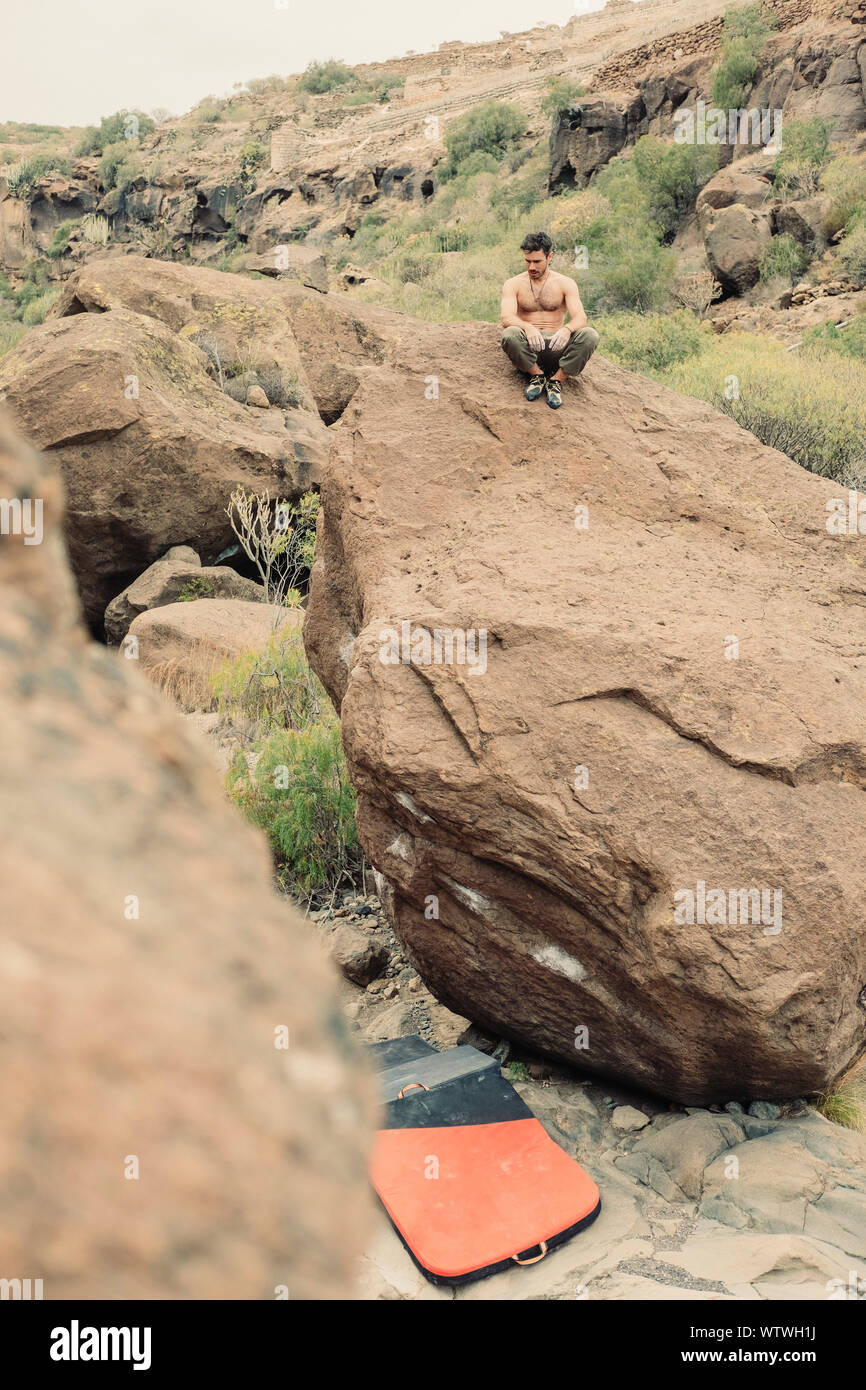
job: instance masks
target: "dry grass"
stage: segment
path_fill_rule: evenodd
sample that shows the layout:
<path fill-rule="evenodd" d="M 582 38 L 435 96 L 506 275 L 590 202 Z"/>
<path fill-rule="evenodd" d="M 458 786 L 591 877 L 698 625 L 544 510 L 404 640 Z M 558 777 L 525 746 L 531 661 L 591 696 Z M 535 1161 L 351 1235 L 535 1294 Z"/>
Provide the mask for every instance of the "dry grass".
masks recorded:
<path fill-rule="evenodd" d="M 816 1103 L 816 1109 L 830 1121 L 866 1135 L 866 1057 L 859 1062 L 832 1088 L 818 1097 Z"/>
<path fill-rule="evenodd" d="M 796 353 L 786 352 L 781 344 L 756 334 L 730 333 L 709 340 L 702 354 L 659 373 L 659 379 L 680 392 L 707 400 L 756 435 L 765 444 L 782 450 L 807 469 L 837 481 L 844 487 L 863 487 L 866 482 L 866 362 L 817 348 L 804 348 Z"/>
<path fill-rule="evenodd" d="M 197 639 L 186 646 L 182 657 L 171 656 L 150 661 L 142 659 L 140 666 L 143 675 L 168 698 L 186 712 L 212 711 L 217 709 L 217 700 L 214 691 L 215 680 L 227 663 L 226 649 L 205 639 Z"/>

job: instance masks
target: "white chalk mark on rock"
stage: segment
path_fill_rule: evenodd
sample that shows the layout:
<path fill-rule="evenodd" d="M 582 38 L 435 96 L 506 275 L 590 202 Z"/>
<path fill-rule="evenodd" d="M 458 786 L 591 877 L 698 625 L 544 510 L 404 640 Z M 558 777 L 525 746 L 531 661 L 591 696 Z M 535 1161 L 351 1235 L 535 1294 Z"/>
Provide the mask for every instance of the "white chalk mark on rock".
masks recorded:
<path fill-rule="evenodd" d="M 387 847 L 387 852 L 394 854 L 408 861 L 411 855 L 411 842 L 409 836 L 404 833 L 398 835 Z"/>
<path fill-rule="evenodd" d="M 586 970 L 580 962 L 559 946 L 553 944 L 549 944 L 532 952 L 532 956 L 536 961 L 552 971 L 575 982 L 581 982 L 586 976 Z"/>
<path fill-rule="evenodd" d="M 476 913 L 483 916 L 488 914 L 493 906 L 491 901 L 476 891 L 468 888 L 449 879 L 454 895 L 466 906 Z"/>
<path fill-rule="evenodd" d="M 421 822 L 433 822 L 433 818 L 422 811 L 409 794 L 403 791 L 397 791 L 395 799 Z"/>

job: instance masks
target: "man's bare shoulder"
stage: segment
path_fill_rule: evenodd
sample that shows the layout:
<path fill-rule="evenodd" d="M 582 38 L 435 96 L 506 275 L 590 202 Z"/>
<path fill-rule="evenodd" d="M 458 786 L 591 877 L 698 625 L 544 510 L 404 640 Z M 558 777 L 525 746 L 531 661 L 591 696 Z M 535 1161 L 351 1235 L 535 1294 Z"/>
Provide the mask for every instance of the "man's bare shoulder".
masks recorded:
<path fill-rule="evenodd" d="M 555 276 L 556 283 L 564 290 L 573 289 L 578 289 L 577 283 L 574 279 L 559 272 L 552 272 L 552 276 Z"/>
<path fill-rule="evenodd" d="M 503 292 L 507 290 L 516 290 L 519 286 L 524 277 L 521 273 L 506 280 L 503 285 Z"/>

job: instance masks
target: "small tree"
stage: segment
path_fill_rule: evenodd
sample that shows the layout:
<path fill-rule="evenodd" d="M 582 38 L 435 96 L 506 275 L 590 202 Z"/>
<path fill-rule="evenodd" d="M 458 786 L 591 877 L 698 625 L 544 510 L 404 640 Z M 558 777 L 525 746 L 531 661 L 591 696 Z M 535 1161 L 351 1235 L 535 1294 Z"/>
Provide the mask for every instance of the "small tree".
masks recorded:
<path fill-rule="evenodd" d="M 256 495 L 239 486 L 233 490 L 226 512 L 233 530 L 244 552 L 257 569 L 268 601 L 274 605 L 274 626 L 276 626 L 278 610 L 285 606 L 295 606 L 301 597 L 296 585 L 307 574 L 312 565 L 315 540 L 314 526 L 319 504 L 318 496 L 313 492 L 305 493 L 297 507 L 283 501 L 275 501 L 272 505 L 268 490 Z"/>
<path fill-rule="evenodd" d="M 718 169 L 718 150 L 714 147 L 680 145 L 663 141 L 653 136 L 645 136 L 635 144 L 632 163 L 634 171 L 647 198 L 651 217 L 662 227 L 665 240 L 671 240 L 686 214 L 694 205 L 698 192 Z"/>
<path fill-rule="evenodd" d="M 702 319 L 711 304 L 722 296 L 722 287 L 715 279 L 711 271 L 701 270 L 685 274 L 674 281 L 671 287 L 672 296 L 682 307 L 691 311 L 698 319 Z"/>
<path fill-rule="evenodd" d="M 254 182 L 255 172 L 266 158 L 266 152 L 261 145 L 254 141 L 248 141 L 241 148 L 239 155 L 239 161 L 240 181 L 246 189 L 250 189 Z"/>

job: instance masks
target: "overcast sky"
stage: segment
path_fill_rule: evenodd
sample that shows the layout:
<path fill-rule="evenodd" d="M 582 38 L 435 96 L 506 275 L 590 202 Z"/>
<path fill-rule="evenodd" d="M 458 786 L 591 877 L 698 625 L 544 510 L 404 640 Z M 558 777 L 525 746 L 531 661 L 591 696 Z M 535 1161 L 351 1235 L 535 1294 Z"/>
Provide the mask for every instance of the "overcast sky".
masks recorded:
<path fill-rule="evenodd" d="M 299 0 L 7 0 L 1 28 L 6 55 L 0 98 L 0 119 L 63 125 L 97 123 L 100 117 L 122 108 L 164 108 L 181 115 L 207 94 L 226 95 L 235 83 L 272 74 L 299 72 L 313 59 L 336 57 L 350 63 L 382 60 L 403 55 L 407 50 L 426 51 L 447 40 L 479 41 L 530 28 L 537 22 L 563 23 L 574 14 L 603 8 L 604 0 L 410 0 L 330 0 L 317 4 Z"/>

